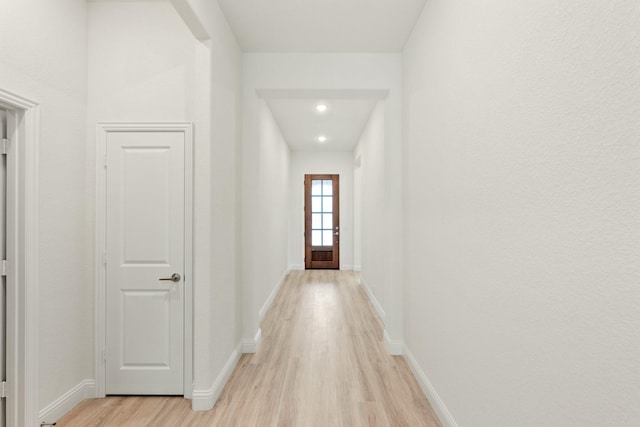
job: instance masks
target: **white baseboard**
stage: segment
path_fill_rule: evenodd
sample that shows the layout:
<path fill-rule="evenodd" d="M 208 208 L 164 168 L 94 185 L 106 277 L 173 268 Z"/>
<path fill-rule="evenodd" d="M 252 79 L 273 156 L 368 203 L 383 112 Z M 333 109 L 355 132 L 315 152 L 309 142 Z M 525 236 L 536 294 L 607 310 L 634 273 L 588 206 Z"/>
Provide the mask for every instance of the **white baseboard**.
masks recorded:
<path fill-rule="evenodd" d="M 354 265 L 353 268 L 354 271 L 359 272 L 360 272 L 362 268 L 361 265 Z"/>
<path fill-rule="evenodd" d="M 385 346 L 387 350 L 390 355 L 398 356 L 404 354 L 404 345 L 403 341 L 392 340 L 388 333 L 386 329 L 384 331 L 384 340 Z"/>
<path fill-rule="evenodd" d="M 243 340 L 242 345 L 242 353 L 256 353 L 259 347 L 261 340 L 261 329 L 259 328 L 256 333 L 253 339 L 247 339 Z"/>
<path fill-rule="evenodd" d="M 352 265 L 342 265 L 340 268 L 340 270 L 345 271 L 352 271 L 354 270 L 354 266 Z"/>
<path fill-rule="evenodd" d="M 52 402 L 43 409 L 39 411 L 38 423 L 54 423 L 72 409 L 84 400 L 90 398 L 96 398 L 96 381 L 92 379 L 85 379 L 77 385 Z"/>
<path fill-rule="evenodd" d="M 291 271 L 300 270 L 305 270 L 305 266 L 304 265 L 292 264 L 291 264 L 288 269 Z"/>
<path fill-rule="evenodd" d="M 361 278 L 360 283 L 364 289 L 379 317 L 384 324 L 385 320 L 386 314 L 385 312 L 379 303 L 377 299 L 371 290 Z"/>
<path fill-rule="evenodd" d="M 420 366 L 409 349 L 405 345 L 404 350 L 404 357 L 422 389 L 437 415 L 443 427 L 458 427 L 458 426 L 453 417 L 431 383 L 423 369 Z"/>
<path fill-rule="evenodd" d="M 197 411 L 204 411 L 211 410 L 214 406 L 237 364 L 241 356 L 241 344 L 239 344 L 230 356 L 222 370 L 219 374 L 211 388 L 203 390 L 194 389 L 192 395 L 192 410 Z"/>
<path fill-rule="evenodd" d="M 287 270 L 280 279 L 267 298 L 265 302 L 259 312 L 259 322 L 261 322 L 272 304 L 276 296 L 282 285 L 285 281 L 289 274 L 290 270 Z"/>

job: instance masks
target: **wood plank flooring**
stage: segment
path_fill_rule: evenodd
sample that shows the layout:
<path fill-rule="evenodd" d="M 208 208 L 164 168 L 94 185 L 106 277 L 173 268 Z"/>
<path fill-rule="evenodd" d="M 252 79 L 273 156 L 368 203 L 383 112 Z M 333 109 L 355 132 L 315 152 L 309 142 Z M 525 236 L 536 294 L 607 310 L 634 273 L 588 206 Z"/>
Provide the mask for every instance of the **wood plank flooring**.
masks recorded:
<path fill-rule="evenodd" d="M 316 427 L 359 426 L 411 426 L 440 427 L 438 420 L 403 358 L 388 355 L 382 342 L 383 327 L 358 282 L 357 273 L 331 270 L 293 271 L 286 280 L 262 324 L 263 340 L 258 353 L 243 355 L 212 411 L 196 412 L 190 410 L 190 401 L 179 397 L 112 397 L 86 400 L 59 421 L 58 427 L 123 426 L 312 426 Z"/>

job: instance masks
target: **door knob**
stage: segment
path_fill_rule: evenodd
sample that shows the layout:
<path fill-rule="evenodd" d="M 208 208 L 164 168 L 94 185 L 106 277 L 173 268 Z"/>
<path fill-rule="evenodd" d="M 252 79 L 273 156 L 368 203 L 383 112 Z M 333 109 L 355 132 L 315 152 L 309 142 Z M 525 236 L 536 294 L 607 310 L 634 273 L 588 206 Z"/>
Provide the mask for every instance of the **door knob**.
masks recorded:
<path fill-rule="evenodd" d="M 161 278 L 158 280 L 163 281 L 167 281 L 178 282 L 182 279 L 181 278 L 180 274 L 176 273 L 173 273 L 171 277 L 167 278 Z"/>

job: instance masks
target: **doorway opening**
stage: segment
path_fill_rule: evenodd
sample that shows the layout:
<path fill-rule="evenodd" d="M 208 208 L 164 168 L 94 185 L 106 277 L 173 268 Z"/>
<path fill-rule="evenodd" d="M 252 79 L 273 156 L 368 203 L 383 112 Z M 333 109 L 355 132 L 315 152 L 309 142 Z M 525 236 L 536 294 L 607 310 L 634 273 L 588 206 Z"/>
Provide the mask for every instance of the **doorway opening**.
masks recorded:
<path fill-rule="evenodd" d="M 339 184 L 339 175 L 307 175 L 305 177 L 305 269 L 340 269 L 340 243 Z"/>
<path fill-rule="evenodd" d="M 38 161 L 39 109 L 37 104 L 18 95 L 0 89 L 0 150 L 2 154 L 0 180 L 0 245 L 1 249 L 0 266 L 2 282 L 0 309 L 2 337 L 1 361 L 2 369 L 2 425 L 10 426 L 35 425 L 37 417 L 38 363 L 38 319 L 37 315 L 38 253 Z"/>

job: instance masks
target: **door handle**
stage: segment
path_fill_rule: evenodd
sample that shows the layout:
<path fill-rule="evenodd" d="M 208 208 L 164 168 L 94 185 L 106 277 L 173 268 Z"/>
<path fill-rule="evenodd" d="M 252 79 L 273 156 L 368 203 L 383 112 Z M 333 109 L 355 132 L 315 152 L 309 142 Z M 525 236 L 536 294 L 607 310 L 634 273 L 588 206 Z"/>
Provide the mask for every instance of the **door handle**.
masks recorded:
<path fill-rule="evenodd" d="M 173 273 L 171 277 L 167 278 L 161 278 L 157 280 L 164 281 L 171 281 L 176 283 L 180 281 L 181 279 L 181 278 L 180 274 L 176 273 Z"/>

